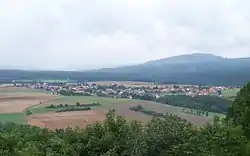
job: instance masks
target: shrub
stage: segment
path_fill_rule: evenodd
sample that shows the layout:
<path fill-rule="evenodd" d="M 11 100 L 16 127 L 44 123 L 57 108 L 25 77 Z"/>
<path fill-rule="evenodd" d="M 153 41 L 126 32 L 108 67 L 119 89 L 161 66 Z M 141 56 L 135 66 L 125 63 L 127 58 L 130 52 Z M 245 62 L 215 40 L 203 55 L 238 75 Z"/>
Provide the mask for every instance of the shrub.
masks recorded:
<path fill-rule="evenodd" d="M 98 103 L 85 104 L 80 105 L 80 106 L 91 107 L 96 106 L 100 106 L 101 104 L 97 102 Z"/>
<path fill-rule="evenodd" d="M 135 111 L 139 111 L 143 110 L 143 107 L 140 105 L 138 105 L 134 107 L 130 107 L 129 109 Z"/>
<path fill-rule="evenodd" d="M 77 111 L 84 111 L 91 110 L 91 107 L 67 107 L 69 108 L 65 108 L 61 110 L 55 111 L 58 112 L 64 112 Z"/>
<path fill-rule="evenodd" d="M 57 108 L 57 106 L 52 104 L 46 107 L 47 108 Z"/>
<path fill-rule="evenodd" d="M 81 105 L 80 102 L 76 102 L 76 106 L 80 107 L 79 106 Z"/>
<path fill-rule="evenodd" d="M 32 114 L 32 112 L 28 110 L 26 112 L 26 116 L 28 116 Z"/>

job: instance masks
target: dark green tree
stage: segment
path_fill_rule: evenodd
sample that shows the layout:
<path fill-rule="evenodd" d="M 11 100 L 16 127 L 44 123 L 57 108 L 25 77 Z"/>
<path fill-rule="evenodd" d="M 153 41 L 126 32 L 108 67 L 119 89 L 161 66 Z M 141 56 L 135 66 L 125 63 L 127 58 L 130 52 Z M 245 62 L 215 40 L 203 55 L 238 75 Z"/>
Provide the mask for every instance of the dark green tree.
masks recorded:
<path fill-rule="evenodd" d="M 32 114 L 33 113 L 29 110 L 26 110 L 26 116 L 28 116 Z"/>
<path fill-rule="evenodd" d="M 231 107 L 229 108 L 227 116 L 227 119 L 231 119 L 234 123 L 236 125 L 240 125 L 242 126 L 244 130 L 246 135 L 250 138 L 250 83 L 249 83 L 244 86 L 243 87 L 237 95 Z"/>
<path fill-rule="evenodd" d="M 76 106 L 79 107 L 80 106 L 80 102 L 76 102 Z"/>

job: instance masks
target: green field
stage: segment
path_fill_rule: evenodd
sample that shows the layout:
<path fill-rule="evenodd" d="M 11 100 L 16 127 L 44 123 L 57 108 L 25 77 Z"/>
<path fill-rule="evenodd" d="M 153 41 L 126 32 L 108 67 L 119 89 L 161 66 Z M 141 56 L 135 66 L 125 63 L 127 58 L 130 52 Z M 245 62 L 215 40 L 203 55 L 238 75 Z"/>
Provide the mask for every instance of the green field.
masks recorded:
<path fill-rule="evenodd" d="M 24 124 L 26 123 L 25 118 L 25 113 L 21 113 L 23 112 L 19 113 L 12 113 L 4 114 L 0 114 L 0 122 L 11 122 L 20 124 Z"/>
<path fill-rule="evenodd" d="M 148 101 L 129 99 L 122 99 L 116 98 L 118 99 L 104 97 L 90 96 L 64 96 L 62 97 L 54 100 L 47 103 L 45 103 L 43 107 L 53 104 L 55 105 L 62 104 L 75 104 L 76 102 L 85 103 L 91 103 L 98 102 L 102 105 L 100 106 L 94 107 L 91 109 L 98 109 L 107 110 L 113 108 L 117 109 L 119 114 L 126 116 L 130 116 L 129 115 L 128 111 L 131 106 L 141 105 L 146 109 L 154 111 L 160 113 L 173 113 L 189 119 L 191 120 L 195 120 L 196 116 L 191 114 L 189 114 L 182 112 L 183 108 L 157 103 L 152 101 Z M 205 121 L 205 122 L 211 119 L 212 120 L 215 115 L 217 116 L 221 114 L 209 113 L 209 117 L 207 118 L 202 116 L 198 116 L 196 117 L 200 120 L 198 121 Z"/>
<path fill-rule="evenodd" d="M 123 99 L 116 99 L 99 97 L 90 96 L 92 97 L 84 96 L 66 96 L 54 100 L 47 103 L 48 105 L 53 104 L 57 105 L 58 104 L 76 104 L 76 102 L 87 103 L 92 103 L 97 102 L 101 103 L 101 106 L 99 107 L 92 107 L 92 109 L 106 109 L 111 108 L 112 105 L 117 104 L 125 104 L 130 102 L 128 101 L 132 101 L 135 102 L 135 100 Z M 25 119 L 26 115 L 25 112 L 19 112 L 21 113 L 16 113 L 0 114 L 0 122 L 10 122 L 19 123 L 21 124 L 26 123 Z M 50 112 L 54 112 L 61 109 L 62 108 L 47 108 L 44 106 L 42 107 L 30 107 L 28 110 L 32 112 L 32 114 L 37 114 Z M 8 93 L 19 93 L 19 91 L 9 91 Z M 5 93 L 3 89 L 2 92 L 0 90 L 0 94 Z"/>
<path fill-rule="evenodd" d="M 142 105 L 145 109 L 154 111 L 160 113 L 173 113 L 181 116 L 190 121 L 193 121 L 198 123 L 199 124 L 209 122 L 213 120 L 212 113 L 211 115 L 210 113 L 208 118 L 200 116 L 196 116 L 191 114 L 189 114 L 182 112 L 182 108 L 172 106 L 164 104 L 157 103 L 152 101 L 134 100 L 130 99 L 119 99 L 102 97 L 90 96 L 63 96 L 56 99 L 28 109 L 28 110 L 32 112 L 32 114 L 37 114 L 49 112 L 54 112 L 61 109 L 62 108 L 46 108 L 46 106 L 48 106 L 52 104 L 56 105 L 63 104 L 75 105 L 77 101 L 78 102 L 82 104 L 86 103 L 87 104 L 97 102 L 101 104 L 101 106 L 96 106 L 91 109 L 108 110 L 112 108 L 116 109 L 118 114 L 126 117 L 130 117 L 134 119 L 142 120 L 143 121 L 150 118 L 151 117 L 140 113 L 132 113 L 128 110 L 131 106 Z M 22 113 L 0 114 L 0 121 L 4 122 L 8 121 L 10 122 L 21 123 L 25 123 L 25 118 L 26 113 L 24 112 Z"/>
<path fill-rule="evenodd" d="M 26 119 L 25 121 L 26 114 L 25 112 L 21 112 L 19 113 L 12 113 L 0 114 L 0 122 L 11 122 L 21 124 L 26 124 Z M 32 112 L 32 114 L 38 114 L 50 112 L 54 112 L 58 110 L 60 110 L 60 108 L 48 108 L 43 107 L 39 108 L 32 108 L 28 110 Z"/>
<path fill-rule="evenodd" d="M 43 79 L 45 80 L 41 79 L 41 80 L 15 80 L 15 82 L 27 82 L 25 83 L 37 81 L 45 82 L 46 84 L 46 82 L 49 83 L 55 83 L 57 82 L 62 83 L 66 83 L 70 81 L 68 80 L 55 80 L 51 79 L 53 80 L 47 79 Z"/>
<path fill-rule="evenodd" d="M 164 104 L 157 103 L 152 101 L 148 101 L 131 99 L 111 98 L 106 97 L 90 96 L 61 96 L 63 97 L 59 98 L 56 99 L 43 104 L 44 106 L 52 104 L 56 105 L 61 104 L 68 104 L 73 105 L 71 104 L 76 104 L 76 102 L 80 102 L 82 104 L 87 103 L 85 104 L 97 102 L 101 104 L 101 106 L 99 106 L 95 109 L 107 109 L 114 108 L 122 106 L 134 106 L 139 104 L 144 105 L 145 108 L 152 109 L 156 111 L 165 112 L 171 111 L 175 112 L 179 112 L 181 109 L 177 107 Z"/>
<path fill-rule="evenodd" d="M 59 110 L 62 108 L 51 108 L 42 107 L 38 108 L 31 108 L 28 110 L 32 112 L 32 114 L 37 114 L 50 112 L 54 112 Z"/>
<path fill-rule="evenodd" d="M 240 88 L 234 88 L 232 89 L 223 90 L 222 92 L 222 96 L 230 99 L 234 99 L 234 98 L 240 90 Z"/>
<path fill-rule="evenodd" d="M 93 96 L 62 96 L 62 97 L 49 102 L 51 104 L 75 104 L 77 102 L 85 103 L 89 103 L 98 102 L 103 104 L 106 105 L 118 103 L 125 103 L 139 101 L 141 100 L 124 99 L 119 99 L 103 97 Z"/>
<path fill-rule="evenodd" d="M 53 83 L 57 82 L 62 83 L 66 83 L 70 81 L 68 80 L 39 80 L 46 83 Z"/>

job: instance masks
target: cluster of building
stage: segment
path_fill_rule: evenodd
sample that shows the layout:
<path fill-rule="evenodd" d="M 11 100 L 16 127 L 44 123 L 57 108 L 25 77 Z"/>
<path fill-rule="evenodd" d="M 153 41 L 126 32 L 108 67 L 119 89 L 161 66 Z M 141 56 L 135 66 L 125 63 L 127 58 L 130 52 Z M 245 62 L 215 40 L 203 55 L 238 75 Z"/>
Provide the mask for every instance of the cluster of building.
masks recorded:
<path fill-rule="evenodd" d="M 92 83 L 44 83 L 38 82 L 40 83 L 20 84 L 15 84 L 15 86 L 32 88 L 35 89 L 42 89 L 46 90 L 52 94 L 60 94 L 65 93 L 81 95 L 93 95 L 109 97 L 120 98 L 134 98 L 140 96 L 148 96 L 158 98 L 165 95 L 169 95 L 178 94 L 193 96 L 200 95 L 221 95 L 221 91 L 225 89 L 229 89 L 231 87 L 219 86 L 213 86 L 207 87 L 209 86 L 187 85 L 162 85 L 140 86 L 128 86 L 121 84 L 114 83 L 108 85 L 106 84 L 104 85 Z"/>

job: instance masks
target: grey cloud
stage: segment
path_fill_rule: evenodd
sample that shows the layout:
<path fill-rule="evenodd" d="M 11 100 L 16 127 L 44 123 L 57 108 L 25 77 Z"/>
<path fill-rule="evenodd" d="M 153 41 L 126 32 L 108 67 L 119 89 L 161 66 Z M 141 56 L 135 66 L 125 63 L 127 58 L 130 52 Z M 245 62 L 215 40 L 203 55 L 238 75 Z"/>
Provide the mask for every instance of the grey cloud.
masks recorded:
<path fill-rule="evenodd" d="M 221 56 L 234 57 L 250 56 L 250 45 L 248 44 L 250 39 L 250 13 L 249 2 L 245 0 L 223 0 L 219 1 L 213 0 L 202 1 L 198 0 L 178 0 L 174 1 L 170 0 L 109 0 L 105 1 L 99 0 L 90 1 L 82 0 L 57 0 L 51 1 L 45 0 L 41 1 L 23 0 L 15 0 L 16 3 L 8 1 L 1 2 L 0 9 L 0 51 L 1 55 L 0 66 L 11 66 L 23 68 L 56 69 L 81 69 L 105 67 L 110 67 L 127 64 L 132 64 L 165 57 L 193 52 L 210 52 Z"/>

